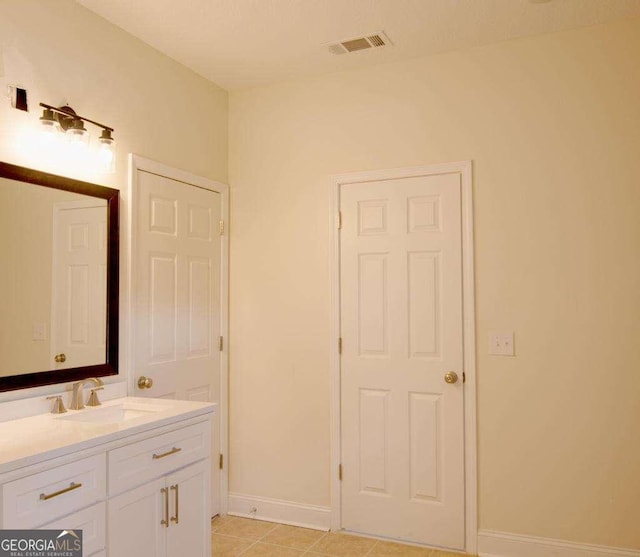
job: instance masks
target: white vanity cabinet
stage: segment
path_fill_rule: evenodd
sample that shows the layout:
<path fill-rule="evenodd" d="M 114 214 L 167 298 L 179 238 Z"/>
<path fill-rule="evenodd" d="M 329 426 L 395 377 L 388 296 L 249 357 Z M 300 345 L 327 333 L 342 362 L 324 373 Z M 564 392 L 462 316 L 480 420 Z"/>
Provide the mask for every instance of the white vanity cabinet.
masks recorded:
<path fill-rule="evenodd" d="M 6 482 L 2 486 L 2 529 L 50 529 L 83 530 L 83 552 L 86 557 L 97 555 L 106 547 L 106 459 L 105 454 L 98 454 L 62 465 L 53 467 Z"/>
<path fill-rule="evenodd" d="M 211 549 L 210 527 L 211 459 L 211 419 L 214 405 L 181 401 L 166 401 L 168 409 L 164 414 L 158 409 L 156 419 L 112 427 L 97 427 L 94 432 L 87 424 L 73 425 L 50 416 L 28 418 L 11 423 L 0 423 L 0 449 L 0 473 L 0 529 L 37 529 L 83 530 L 83 557 L 209 557 Z M 17 434 L 26 427 L 37 429 L 41 422 L 45 434 L 42 441 L 47 450 L 39 453 L 34 449 L 40 439 Z M 68 428 L 69 444 L 52 447 L 54 436 L 64 432 Z"/>
<path fill-rule="evenodd" d="M 59 530 L 82 530 L 83 534 L 83 552 L 86 557 L 95 557 L 106 555 L 105 546 L 106 548 L 106 503 L 102 502 L 67 516 L 62 517 L 38 527 L 42 529 Z"/>
<path fill-rule="evenodd" d="M 119 448 L 109 452 L 108 544 L 110 557 L 184 557 L 209 557 L 210 549 L 210 422 L 203 422 Z"/>
<path fill-rule="evenodd" d="M 106 461 L 104 453 L 80 459 L 61 466 L 57 466 L 7 482 L 2 487 L 3 529 L 27 529 L 39 527 L 53 519 L 64 516 L 103 500 L 106 498 Z"/>
<path fill-rule="evenodd" d="M 109 550 L 109 557 L 160 557 L 208 557 L 210 553 L 210 518 L 208 514 L 210 486 L 210 460 L 206 459 L 190 466 L 126 492 L 109 500 L 108 520 L 109 526 L 108 542 Z"/>

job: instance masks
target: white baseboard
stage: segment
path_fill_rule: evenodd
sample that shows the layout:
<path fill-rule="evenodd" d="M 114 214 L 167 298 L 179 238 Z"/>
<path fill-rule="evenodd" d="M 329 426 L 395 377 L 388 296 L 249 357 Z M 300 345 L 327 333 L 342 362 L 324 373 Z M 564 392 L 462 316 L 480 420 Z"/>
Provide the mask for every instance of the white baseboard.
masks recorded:
<path fill-rule="evenodd" d="M 259 519 L 326 531 L 330 530 L 330 508 L 303 504 L 293 502 L 233 493 L 229 493 L 228 504 L 228 514 L 238 516 Z"/>
<path fill-rule="evenodd" d="M 577 543 L 538 537 L 520 535 L 484 530 L 479 530 L 478 535 L 478 556 L 483 557 L 623 557 L 640 557 L 640 550 Z"/>

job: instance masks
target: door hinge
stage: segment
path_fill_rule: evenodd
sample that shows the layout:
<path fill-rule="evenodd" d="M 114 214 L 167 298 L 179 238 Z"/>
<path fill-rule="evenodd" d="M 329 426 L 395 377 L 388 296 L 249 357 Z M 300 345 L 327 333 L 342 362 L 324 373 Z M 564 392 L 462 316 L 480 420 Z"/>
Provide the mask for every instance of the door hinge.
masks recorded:
<path fill-rule="evenodd" d="M 338 469 L 338 473 L 339 481 L 342 481 L 343 477 L 343 469 L 342 464 L 339 464 Z"/>
<path fill-rule="evenodd" d="M 337 228 L 340 229 L 342 228 L 342 214 L 340 210 L 337 215 Z"/>
<path fill-rule="evenodd" d="M 343 344 L 342 339 L 340 336 L 338 339 L 338 353 L 341 354 L 342 354 L 342 346 Z"/>
<path fill-rule="evenodd" d="M 219 223 L 219 227 L 220 235 L 223 235 L 225 227 L 224 220 L 220 220 Z"/>
<path fill-rule="evenodd" d="M 462 373 L 463 379 L 463 383 L 467 382 L 466 381 L 466 373 L 464 372 Z"/>
<path fill-rule="evenodd" d="M 221 452 L 219 455 L 219 469 L 223 469 L 223 465 L 224 461 L 223 455 Z"/>
<path fill-rule="evenodd" d="M 223 351 L 224 344 L 223 337 L 224 336 L 220 336 L 219 339 L 219 351 Z"/>

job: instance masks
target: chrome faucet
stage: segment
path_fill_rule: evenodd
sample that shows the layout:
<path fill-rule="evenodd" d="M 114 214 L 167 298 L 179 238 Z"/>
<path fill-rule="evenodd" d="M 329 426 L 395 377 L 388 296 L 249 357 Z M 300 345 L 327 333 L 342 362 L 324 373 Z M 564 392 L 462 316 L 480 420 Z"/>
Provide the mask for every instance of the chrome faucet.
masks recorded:
<path fill-rule="evenodd" d="M 102 380 L 98 378 L 88 378 L 77 382 L 73 384 L 73 391 L 71 404 L 69 408 L 75 410 L 82 410 L 85 406 L 83 400 L 83 388 L 84 384 L 88 382 L 92 382 L 96 387 L 103 387 L 104 384 Z"/>

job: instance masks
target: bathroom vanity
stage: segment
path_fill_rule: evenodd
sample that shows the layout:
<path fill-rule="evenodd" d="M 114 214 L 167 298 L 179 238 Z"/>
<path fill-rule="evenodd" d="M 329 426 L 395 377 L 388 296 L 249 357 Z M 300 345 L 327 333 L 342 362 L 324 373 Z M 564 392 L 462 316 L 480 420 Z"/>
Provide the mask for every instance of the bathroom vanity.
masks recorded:
<path fill-rule="evenodd" d="M 0 403 L 0 530 L 44 529 L 82 530 L 84 557 L 210 557 L 210 517 L 219 504 L 219 467 L 212 468 L 211 453 L 219 438 L 212 425 L 216 405 L 205 402 L 123 397 L 100 404 L 97 392 L 104 387 L 111 398 L 126 394 L 127 380 L 104 385 L 101 378 L 119 375 L 119 279 L 120 273 L 119 190 L 0 162 L 0 205 L 3 209 L 0 237 L 10 239 L 0 280 L 7 293 L 0 317 L 0 394 L 7 393 L 6 403 Z M 200 309 L 196 321 L 206 323 L 203 350 L 190 353 L 189 370 L 208 377 L 212 362 L 204 356 L 218 351 L 208 350 L 221 338 Z M 39 388 L 46 396 L 60 385 L 75 381 L 68 413 L 58 396 L 21 399 L 16 390 Z M 197 381 L 188 393 L 174 389 L 171 396 L 194 397 L 206 401 L 214 388 Z M 151 388 L 151 378 L 137 378 L 138 390 Z M 86 401 L 82 391 L 83 383 L 93 383 L 94 388 Z M 44 413 L 45 398 L 59 399 L 52 402 L 54 413 Z M 164 327 L 162 314 L 147 328 Z M 216 282 L 207 278 L 203 283 L 214 293 Z M 216 445 L 216 465 L 220 456 Z"/>
<path fill-rule="evenodd" d="M 0 529 L 37 529 L 83 530 L 84 557 L 210 557 L 211 426 L 216 404 L 198 402 L 127 397 L 106 402 L 100 406 L 56 415 L 46 414 L 0 423 Z"/>

